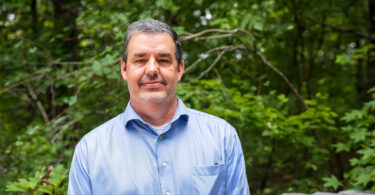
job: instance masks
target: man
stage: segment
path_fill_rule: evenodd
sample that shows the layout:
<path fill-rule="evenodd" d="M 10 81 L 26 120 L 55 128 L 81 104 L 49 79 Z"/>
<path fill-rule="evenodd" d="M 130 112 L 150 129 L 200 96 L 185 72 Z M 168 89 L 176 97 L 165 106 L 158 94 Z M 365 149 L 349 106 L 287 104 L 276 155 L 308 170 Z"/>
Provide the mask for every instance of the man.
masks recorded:
<path fill-rule="evenodd" d="M 166 194 L 249 194 L 249 188 L 247 182 L 244 159 L 239 139 L 234 128 L 220 118 L 201 112 L 186 108 L 182 101 L 176 97 L 176 87 L 184 72 L 184 63 L 182 59 L 182 48 L 176 32 L 166 24 L 155 20 L 141 20 L 133 23 L 129 26 L 125 37 L 124 52 L 121 63 L 121 72 L 123 79 L 127 81 L 130 94 L 130 100 L 124 112 L 85 135 L 76 147 L 69 175 L 69 194 Z"/>

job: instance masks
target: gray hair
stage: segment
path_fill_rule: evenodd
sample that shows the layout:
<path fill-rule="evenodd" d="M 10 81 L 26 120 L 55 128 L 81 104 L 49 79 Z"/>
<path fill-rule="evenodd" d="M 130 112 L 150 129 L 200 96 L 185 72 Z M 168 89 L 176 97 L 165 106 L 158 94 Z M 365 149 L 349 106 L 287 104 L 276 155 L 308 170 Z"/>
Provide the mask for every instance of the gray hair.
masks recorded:
<path fill-rule="evenodd" d="M 166 33 L 170 34 L 175 44 L 175 55 L 179 66 L 181 62 L 182 58 L 182 52 L 183 52 L 181 43 L 176 32 L 168 25 L 164 23 L 157 20 L 149 19 L 145 20 L 142 20 L 134 22 L 129 26 L 126 32 L 124 42 L 124 46 L 122 58 L 125 63 L 126 63 L 128 55 L 128 46 L 130 39 L 133 34 L 140 33 L 148 33 L 152 34 L 157 33 Z"/>

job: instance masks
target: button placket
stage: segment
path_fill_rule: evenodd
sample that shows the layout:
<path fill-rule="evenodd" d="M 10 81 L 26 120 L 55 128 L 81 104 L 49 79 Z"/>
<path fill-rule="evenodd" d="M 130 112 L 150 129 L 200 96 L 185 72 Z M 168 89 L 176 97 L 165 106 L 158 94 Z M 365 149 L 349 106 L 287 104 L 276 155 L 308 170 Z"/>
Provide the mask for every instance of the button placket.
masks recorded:
<path fill-rule="evenodd" d="M 171 191 L 173 191 L 173 183 L 172 179 L 173 171 L 170 167 L 172 165 L 170 161 L 170 148 L 168 144 L 168 140 L 166 139 L 165 135 L 163 136 L 159 135 L 157 142 L 156 154 L 157 154 L 159 170 L 159 178 L 161 189 L 162 194 L 171 195 Z"/>

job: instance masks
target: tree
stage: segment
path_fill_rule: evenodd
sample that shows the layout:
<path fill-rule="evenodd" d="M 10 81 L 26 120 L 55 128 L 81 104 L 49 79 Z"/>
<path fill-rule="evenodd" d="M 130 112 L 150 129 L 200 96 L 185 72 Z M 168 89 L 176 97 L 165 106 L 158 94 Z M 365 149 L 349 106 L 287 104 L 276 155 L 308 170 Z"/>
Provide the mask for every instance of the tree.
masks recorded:
<path fill-rule="evenodd" d="M 373 128 L 372 95 L 366 92 L 374 86 L 374 0 L 352 1 L 291 0 L 241 1 L 181 1 L 159 0 L 151 2 L 145 0 L 113 1 L 92 0 L 70 1 L 25 0 L 1 2 L 0 19 L 0 84 L 0 149 L 5 152 L 0 155 L 0 192 L 20 187 L 24 190 L 58 193 L 65 192 L 67 185 L 66 177 L 74 146 L 83 135 L 98 125 L 123 111 L 129 96 L 125 83 L 121 79 L 119 66 L 124 33 L 128 24 L 138 19 L 155 18 L 172 25 L 182 36 L 186 71 L 178 90 L 179 95 L 190 107 L 208 112 L 224 118 L 236 127 L 242 141 L 252 194 L 272 194 L 294 191 L 312 192 L 318 190 L 331 189 L 336 190 L 353 187 L 367 189 L 373 188 L 372 174 L 359 174 L 371 168 L 372 143 L 370 134 Z M 51 164 L 55 169 L 47 169 Z"/>

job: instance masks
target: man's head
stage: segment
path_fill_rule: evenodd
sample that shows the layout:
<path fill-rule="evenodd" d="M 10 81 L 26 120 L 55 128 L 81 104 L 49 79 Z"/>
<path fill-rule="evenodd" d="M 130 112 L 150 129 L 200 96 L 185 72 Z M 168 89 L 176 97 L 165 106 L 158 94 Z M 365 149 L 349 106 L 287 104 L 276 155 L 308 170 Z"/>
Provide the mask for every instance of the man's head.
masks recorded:
<path fill-rule="evenodd" d="M 127 81 L 130 94 L 130 98 L 132 105 L 136 102 L 141 103 L 170 103 L 176 99 L 176 87 L 182 76 L 184 69 L 184 63 L 181 57 L 182 49 L 176 33 L 167 25 L 158 21 L 153 20 L 137 21 L 130 25 L 125 37 L 124 54 L 121 63 L 121 71 L 123 79 Z"/>
<path fill-rule="evenodd" d="M 145 33 L 149 34 L 162 33 L 168 33 L 172 38 L 174 42 L 175 46 L 175 56 L 179 65 L 181 63 L 183 50 L 182 49 L 181 43 L 176 32 L 168 25 L 162 22 L 156 20 L 150 19 L 146 20 L 143 20 L 137 21 L 131 24 L 128 28 L 125 35 L 123 51 L 122 59 L 126 64 L 127 62 L 128 52 L 129 42 L 132 36 L 133 35 L 137 33 Z"/>

